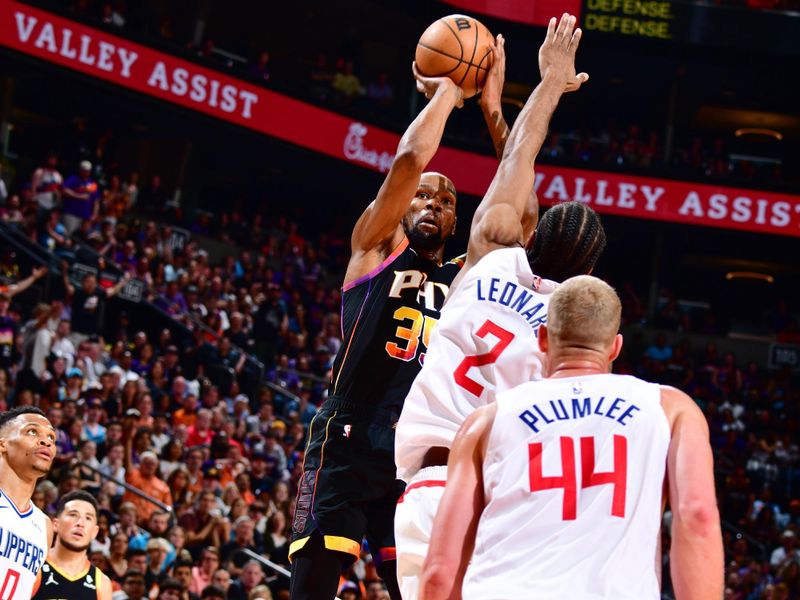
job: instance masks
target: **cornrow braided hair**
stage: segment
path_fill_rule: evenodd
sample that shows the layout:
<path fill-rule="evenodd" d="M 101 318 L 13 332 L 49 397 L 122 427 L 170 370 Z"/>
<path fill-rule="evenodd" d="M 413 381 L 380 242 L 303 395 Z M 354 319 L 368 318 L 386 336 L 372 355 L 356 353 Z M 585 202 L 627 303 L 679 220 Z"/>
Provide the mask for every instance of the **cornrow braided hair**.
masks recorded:
<path fill-rule="evenodd" d="M 606 244 L 606 237 L 598 213 L 582 202 L 572 201 L 555 205 L 545 212 L 536 229 L 533 247 L 529 250 L 528 257 L 533 273 L 541 277 L 560 282 L 577 275 L 589 274 L 594 267 Z"/>

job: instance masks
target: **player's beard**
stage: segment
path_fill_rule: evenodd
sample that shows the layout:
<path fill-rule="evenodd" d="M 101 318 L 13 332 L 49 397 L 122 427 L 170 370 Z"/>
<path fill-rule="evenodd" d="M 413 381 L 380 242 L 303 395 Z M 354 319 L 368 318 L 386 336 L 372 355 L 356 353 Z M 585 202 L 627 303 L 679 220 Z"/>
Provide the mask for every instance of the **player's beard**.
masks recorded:
<path fill-rule="evenodd" d="M 404 222 L 404 230 L 407 237 L 412 248 L 427 251 L 437 251 L 444 245 L 444 241 L 442 237 L 441 228 L 437 228 L 437 231 L 428 233 L 420 230 L 418 226 L 409 227 Z"/>
<path fill-rule="evenodd" d="M 64 539 L 59 539 L 61 545 L 68 550 L 74 552 L 86 552 L 92 542 L 90 541 L 84 545 L 79 546 L 68 541 Z"/>

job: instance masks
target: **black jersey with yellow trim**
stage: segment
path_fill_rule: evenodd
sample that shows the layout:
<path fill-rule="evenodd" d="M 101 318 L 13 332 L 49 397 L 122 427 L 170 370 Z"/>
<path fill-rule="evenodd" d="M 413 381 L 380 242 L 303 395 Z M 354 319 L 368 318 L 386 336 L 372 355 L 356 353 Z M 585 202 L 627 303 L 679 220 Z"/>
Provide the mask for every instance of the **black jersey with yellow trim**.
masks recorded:
<path fill-rule="evenodd" d="M 100 583 L 102 578 L 106 576 L 96 567 L 87 560 L 85 568 L 72 577 L 68 575 L 48 559 L 42 567 L 39 576 L 38 588 L 31 600 L 98 600 L 100 596 Z"/>
<path fill-rule="evenodd" d="M 334 361 L 329 396 L 344 399 L 361 407 L 399 414 L 406 395 L 423 362 L 430 336 L 436 325 L 450 285 L 464 263 L 462 257 L 440 265 L 417 254 L 405 239 L 386 260 L 373 271 L 343 287 L 341 320 L 343 343 Z"/>

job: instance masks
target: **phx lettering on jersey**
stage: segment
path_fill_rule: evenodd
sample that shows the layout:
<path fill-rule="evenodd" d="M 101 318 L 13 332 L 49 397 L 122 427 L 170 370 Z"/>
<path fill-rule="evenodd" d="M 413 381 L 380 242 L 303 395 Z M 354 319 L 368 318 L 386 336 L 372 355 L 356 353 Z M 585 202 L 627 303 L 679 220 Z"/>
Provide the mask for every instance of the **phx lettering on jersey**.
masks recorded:
<path fill-rule="evenodd" d="M 596 398 L 586 397 L 582 399 L 576 398 L 566 401 L 559 399 L 533 404 L 530 410 L 526 410 L 517 416 L 534 432 L 539 433 L 541 428 L 554 422 L 572 419 L 581 419 L 594 415 L 603 416 L 616 421 L 622 425 L 627 426 L 626 419 L 634 418 L 634 411 L 640 411 L 639 407 L 621 398 L 617 398 L 607 403 L 605 397 Z M 627 403 L 626 409 L 622 410 Z"/>
<path fill-rule="evenodd" d="M 41 567 L 44 560 L 44 552 L 34 543 L 28 541 L 12 532 L 4 529 L 0 526 L 0 556 L 19 564 L 25 569 L 34 574 L 38 572 Z"/>
<path fill-rule="evenodd" d="M 498 278 L 492 278 L 488 281 L 479 279 L 477 281 L 476 293 L 478 301 L 491 302 L 497 303 L 507 307 L 519 313 L 534 330 L 534 334 L 538 337 L 538 327 L 546 322 L 547 316 L 545 304 L 541 302 L 531 303 L 534 296 L 530 291 L 517 283 L 506 281 L 502 281 Z"/>
<path fill-rule="evenodd" d="M 408 270 L 404 271 L 395 271 L 392 285 L 388 297 L 397 298 L 403 298 L 405 290 L 412 290 L 411 295 L 406 294 L 406 298 L 413 298 L 418 305 L 423 305 L 426 310 L 437 311 L 441 309 L 448 292 L 449 286 L 439 282 L 427 281 L 427 274 L 417 270 Z"/>

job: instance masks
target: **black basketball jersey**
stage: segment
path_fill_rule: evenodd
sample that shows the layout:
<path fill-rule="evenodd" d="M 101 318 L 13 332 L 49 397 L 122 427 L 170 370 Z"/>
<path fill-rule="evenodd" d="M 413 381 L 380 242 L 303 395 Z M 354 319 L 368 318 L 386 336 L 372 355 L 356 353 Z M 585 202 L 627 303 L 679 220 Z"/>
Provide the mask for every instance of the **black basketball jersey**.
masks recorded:
<path fill-rule="evenodd" d="M 379 267 L 372 272 L 344 286 L 342 301 L 342 321 L 343 343 L 334 361 L 329 395 L 361 405 L 399 413 L 409 389 L 423 362 L 430 335 L 438 321 L 439 315 L 451 283 L 461 268 L 462 262 L 457 259 L 441 265 L 420 256 L 410 247 L 407 238 Z"/>
<path fill-rule="evenodd" d="M 97 568 L 87 561 L 85 570 L 74 578 L 70 578 L 51 563 L 48 558 L 42 567 L 40 583 L 37 591 L 31 600 L 97 600 L 99 583 L 101 575 Z"/>

